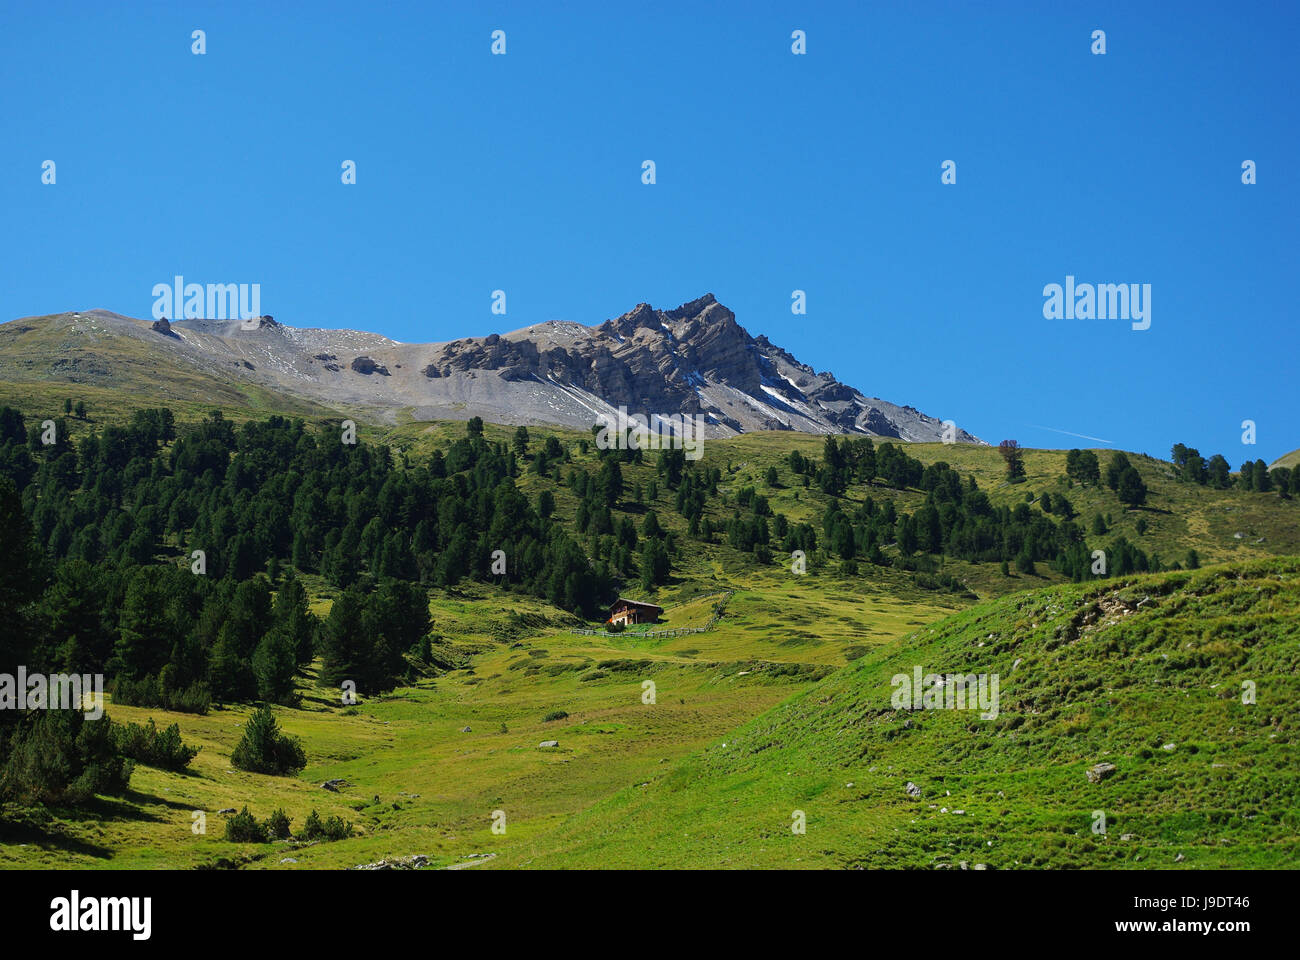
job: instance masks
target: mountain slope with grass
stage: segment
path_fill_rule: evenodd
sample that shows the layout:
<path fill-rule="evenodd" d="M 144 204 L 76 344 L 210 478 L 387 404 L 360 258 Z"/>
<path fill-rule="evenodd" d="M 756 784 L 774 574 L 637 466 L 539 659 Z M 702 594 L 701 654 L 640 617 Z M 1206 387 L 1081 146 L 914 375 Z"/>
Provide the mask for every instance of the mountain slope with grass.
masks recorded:
<path fill-rule="evenodd" d="M 0 404 L 31 411 L 46 407 L 52 416 L 65 399 L 84 402 L 101 417 L 117 423 L 128 419 L 134 409 L 163 405 L 173 410 L 179 420 L 196 419 L 217 407 L 235 420 L 274 414 L 320 418 L 338 416 L 346 407 L 326 406 L 277 388 L 241 356 L 207 356 L 185 349 L 181 339 L 152 330 L 151 323 L 97 310 L 20 319 L 0 324 Z"/>
<path fill-rule="evenodd" d="M 1270 469 L 1281 467 L 1294 468 L 1300 463 L 1300 449 L 1289 452 L 1278 458 L 1270 465 Z"/>
<path fill-rule="evenodd" d="M 1295 703 L 1300 696 L 1300 560 L 1290 558 L 1044 589 L 986 602 L 872 651 L 826 680 L 734 731 L 646 784 L 631 786 L 566 823 L 555 835 L 503 851 L 500 865 L 587 867 L 629 862 L 660 867 L 786 867 L 1035 868 L 1293 867 L 1300 863 L 1300 786 Z M 892 677 L 923 671 L 999 674 L 1001 708 L 995 720 L 958 710 L 898 710 L 891 707 Z M 806 835 L 791 830 L 795 810 L 806 815 Z"/>

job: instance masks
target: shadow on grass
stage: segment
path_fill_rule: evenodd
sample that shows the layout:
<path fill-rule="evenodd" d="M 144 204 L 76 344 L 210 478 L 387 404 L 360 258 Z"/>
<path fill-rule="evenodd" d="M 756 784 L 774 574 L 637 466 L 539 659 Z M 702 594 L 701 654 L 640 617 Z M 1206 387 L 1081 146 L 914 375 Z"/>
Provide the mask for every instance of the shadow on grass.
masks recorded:
<path fill-rule="evenodd" d="M 111 859 L 115 852 L 112 848 L 71 835 L 64 824 L 55 822 L 56 818 L 72 820 L 85 820 L 89 811 L 83 810 L 48 809 L 43 807 L 5 807 L 0 810 L 0 841 L 4 846 L 16 849 L 20 843 L 46 850 L 53 850 L 105 860 Z"/>

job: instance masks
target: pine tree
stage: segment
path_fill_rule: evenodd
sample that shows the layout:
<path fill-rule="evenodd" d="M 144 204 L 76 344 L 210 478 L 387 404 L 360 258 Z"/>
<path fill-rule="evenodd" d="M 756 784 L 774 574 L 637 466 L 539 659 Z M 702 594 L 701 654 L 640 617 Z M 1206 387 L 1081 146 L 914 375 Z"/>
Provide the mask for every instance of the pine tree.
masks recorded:
<path fill-rule="evenodd" d="M 291 704 L 294 700 L 294 678 L 297 667 L 297 652 L 287 626 L 276 626 L 262 639 L 252 657 L 252 666 L 257 685 L 257 695 L 262 700 L 282 704 Z"/>
<path fill-rule="evenodd" d="M 1016 440 L 1003 440 L 999 445 L 999 452 L 1005 463 L 1007 480 L 1014 480 L 1025 475 L 1023 460 L 1023 452 Z"/>
<path fill-rule="evenodd" d="M 365 692 L 362 682 L 367 671 L 366 664 L 370 650 L 364 635 L 363 617 L 366 605 L 364 595 L 357 587 L 350 587 L 342 592 L 335 601 L 322 627 L 323 662 L 321 677 L 325 683 L 336 686 L 349 679 Z"/>
<path fill-rule="evenodd" d="M 249 718 L 245 726 L 243 736 L 231 755 L 232 766 L 252 772 L 268 774 L 289 774 L 306 767 L 306 759 L 301 744 L 297 739 L 281 733 L 270 707 L 264 705 L 256 710 Z"/>
<path fill-rule="evenodd" d="M 1138 506 L 1146 502 L 1147 489 L 1138 471 L 1130 466 L 1123 470 L 1118 479 L 1117 488 L 1117 495 L 1121 502 L 1131 506 Z"/>

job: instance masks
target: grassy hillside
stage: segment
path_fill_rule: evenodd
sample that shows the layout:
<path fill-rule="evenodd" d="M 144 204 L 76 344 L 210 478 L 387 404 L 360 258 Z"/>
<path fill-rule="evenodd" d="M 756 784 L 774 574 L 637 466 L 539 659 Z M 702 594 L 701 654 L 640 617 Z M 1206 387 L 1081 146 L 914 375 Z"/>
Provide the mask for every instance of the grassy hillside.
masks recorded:
<path fill-rule="evenodd" d="M 439 652 L 452 670 L 350 708 L 308 678 L 303 709 L 276 709 L 284 729 L 303 738 L 311 762 L 300 777 L 265 777 L 233 770 L 228 759 L 250 710 L 240 707 L 197 716 L 110 705 L 115 720 L 179 722 L 186 739 L 205 748 L 185 775 L 140 766 L 124 801 L 102 801 L 93 815 L 60 813 L 4 826 L 0 866 L 181 867 L 222 864 L 281 869 L 347 866 L 419 853 L 444 866 L 494 854 L 489 866 L 524 867 L 931 867 L 985 864 L 990 867 L 1277 867 L 1297 864 L 1298 806 L 1294 704 L 1300 695 L 1300 559 L 1284 559 L 1038 590 L 989 601 L 957 613 L 868 591 L 822 590 L 806 577 L 784 591 L 738 590 L 720 624 L 709 633 L 660 641 L 575 635 L 568 615 L 523 597 L 503 608 L 483 585 L 432 597 Z M 891 677 L 922 670 L 999 674 L 999 715 L 987 721 L 970 712 L 893 710 Z M 300 825 L 310 810 L 347 817 L 358 826 L 354 839 L 302 847 L 225 843 L 218 809 L 247 805 L 261 817 L 282 806 Z M 1103 761 L 1117 765 L 1114 775 L 1094 785 L 1085 771 Z M 208 834 L 191 833 L 192 810 L 207 810 Z M 807 815 L 806 835 L 789 830 L 795 809 Z M 1241 703 L 1242 681 L 1254 681 L 1257 703 Z M 496 809 L 507 813 L 504 836 L 489 829 Z M 337 794 L 318 785 L 337 776 L 350 784 Z M 1107 818 L 1104 836 L 1091 832 L 1097 809 Z M 656 684 L 655 704 L 642 702 L 644 681 Z M 923 790 L 918 800 L 904 792 L 909 780 Z"/>
<path fill-rule="evenodd" d="M 1270 465 L 1270 469 L 1281 467 L 1294 468 L 1300 464 L 1300 449 L 1296 449 L 1278 458 Z"/>
<path fill-rule="evenodd" d="M 179 723 L 185 740 L 203 748 L 186 774 L 137 766 L 128 798 L 100 801 L 95 811 L 55 811 L 47 818 L 27 813 L 17 824 L 0 817 L 0 867 L 188 867 L 223 864 L 282 869 L 345 866 L 419 853 L 441 866 L 504 849 L 501 842 L 546 836 L 590 804 L 632 783 L 646 782 L 713 739 L 833 672 L 870 644 L 951 610 L 924 602 L 905 604 L 886 592 L 815 589 L 807 579 L 784 593 L 779 611 L 757 591 L 739 590 L 728 605 L 729 615 L 711 632 L 667 640 L 576 635 L 572 616 L 531 598 L 512 597 L 506 605 L 492 588 L 472 584 L 452 592 L 434 591 L 431 603 L 439 656 L 452 670 L 350 708 L 308 676 L 302 709 L 275 709 L 282 728 L 303 740 L 310 765 L 297 777 L 262 776 L 233 769 L 229 759 L 251 710 L 242 706 L 198 716 L 108 704 L 114 721 Z M 227 843 L 221 838 L 226 818 L 215 811 L 246 805 L 260 818 L 283 806 L 298 829 L 311 810 L 352 820 L 358 834 L 349 840 L 303 847 Z M 667 610 L 668 621 L 697 616 L 696 602 Z M 192 833 L 192 811 L 207 811 L 207 835 Z M 491 833 L 491 813 L 506 811 L 506 836 Z M 787 620 L 823 624 L 815 632 L 786 632 Z M 336 793 L 320 789 L 323 780 L 343 777 L 351 785 Z M 656 704 L 642 702 L 645 680 L 656 684 Z M 552 738 L 559 748 L 538 748 Z"/>
<path fill-rule="evenodd" d="M 62 415 L 63 400 L 84 401 L 96 423 L 124 423 L 135 409 L 159 405 L 172 409 L 178 421 L 199 420 L 216 407 L 231 419 L 240 420 L 274 414 L 312 418 L 338 417 L 340 412 L 268 388 L 243 376 L 235 365 L 225 377 L 180 361 L 161 336 L 155 341 L 97 330 L 97 323 L 86 314 L 74 320 L 72 313 L 18 320 L 0 324 L 0 405 L 12 406 L 37 419 Z"/>
<path fill-rule="evenodd" d="M 652 866 L 959 868 L 962 861 L 992 867 L 1295 867 L 1300 860 L 1300 792 L 1295 704 L 1300 695 L 1300 560 L 1288 559 L 1018 594 L 982 604 L 871 652 L 850 667 L 714 742 L 683 763 L 596 805 L 549 837 L 503 846 L 501 864 L 576 867 L 631 862 Z M 1001 711 L 993 721 L 955 710 L 894 711 L 891 678 L 918 665 L 928 670 L 1000 674 Z M 1085 772 L 1098 762 L 1116 765 L 1114 775 L 1093 784 Z M 806 836 L 790 830 L 795 809 L 807 814 Z M 1257 703 L 1241 703 L 1245 681 L 1255 683 Z M 1105 815 L 1106 833 L 1093 833 L 1096 810 Z M 919 799 L 907 795 L 909 780 L 922 788 Z"/>

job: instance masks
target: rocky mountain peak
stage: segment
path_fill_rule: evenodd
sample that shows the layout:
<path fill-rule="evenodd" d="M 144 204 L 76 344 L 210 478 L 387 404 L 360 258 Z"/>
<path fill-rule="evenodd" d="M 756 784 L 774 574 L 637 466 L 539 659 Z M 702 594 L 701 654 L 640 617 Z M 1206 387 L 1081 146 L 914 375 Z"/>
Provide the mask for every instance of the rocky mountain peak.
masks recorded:
<path fill-rule="evenodd" d="M 599 416 L 624 407 L 630 415 L 703 415 L 706 437 L 755 430 L 792 430 L 814 433 L 847 433 L 914 441 L 942 440 L 943 421 L 914 409 L 875 398 L 803 363 L 765 336 L 752 336 L 711 292 L 666 311 L 643 302 L 618 317 L 590 327 L 571 321 L 549 321 L 506 333 L 496 332 L 439 343 L 405 344 L 363 331 L 292 327 L 265 316 L 250 321 L 198 319 L 150 322 L 97 310 L 87 316 L 96 331 L 146 339 L 160 353 L 154 362 L 181 362 L 227 381 L 235 369 L 238 377 L 336 409 L 359 409 L 391 422 L 408 413 L 416 419 L 465 419 L 476 415 L 496 423 L 553 424 L 588 430 Z M 981 443 L 976 437 L 958 430 L 957 442 Z"/>

